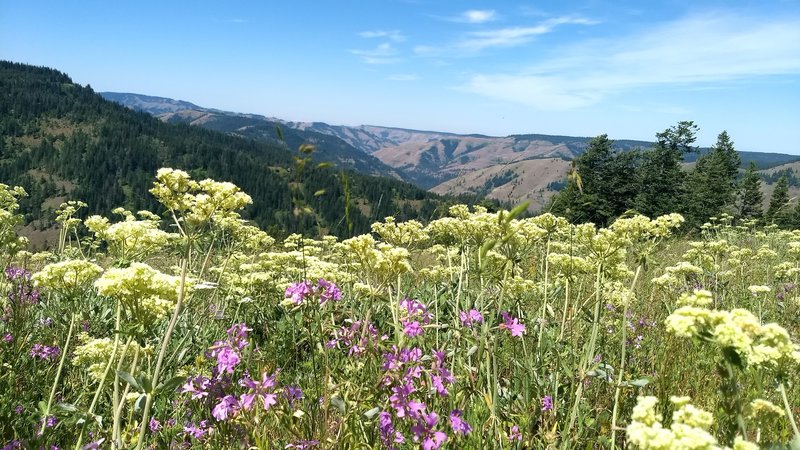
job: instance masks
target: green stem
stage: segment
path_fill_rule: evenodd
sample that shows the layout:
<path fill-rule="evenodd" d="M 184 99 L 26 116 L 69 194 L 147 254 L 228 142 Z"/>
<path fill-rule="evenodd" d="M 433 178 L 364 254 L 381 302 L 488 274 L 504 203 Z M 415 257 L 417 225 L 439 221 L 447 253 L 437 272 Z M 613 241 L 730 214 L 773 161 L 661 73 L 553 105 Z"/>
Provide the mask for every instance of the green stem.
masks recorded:
<path fill-rule="evenodd" d="M 43 419 L 45 423 L 42 424 L 42 432 L 50 412 L 62 371 L 63 367 L 69 348 L 74 327 L 76 315 L 74 312 L 72 315 L 67 337 L 63 348 L 61 357 L 54 382 L 47 403 Z"/>
<path fill-rule="evenodd" d="M 185 294 L 185 289 L 188 264 L 191 248 L 187 242 L 187 247 L 186 254 L 181 263 L 181 278 L 176 306 L 160 347 L 159 353 L 152 380 L 152 386 L 157 387 L 161 371 L 162 365 L 170 339 L 178 320 Z M 154 398 L 153 392 L 146 393 L 147 396 L 140 425 L 138 442 L 136 450 L 141 450 L 143 447 L 148 424 L 150 411 Z"/>
<path fill-rule="evenodd" d="M 612 449 L 616 447 L 616 442 L 617 420 L 619 409 L 619 402 L 626 361 L 626 356 L 627 344 L 626 340 L 627 328 L 627 316 L 629 304 L 625 302 L 621 323 L 621 354 L 619 368 L 618 377 L 615 389 L 614 404 L 612 415 L 612 421 L 611 428 L 612 432 L 611 441 Z M 631 286 L 630 290 L 633 291 L 641 271 L 641 265 L 638 265 Z"/>
<path fill-rule="evenodd" d="M 783 382 L 779 383 L 779 390 L 781 394 L 785 409 L 787 413 L 787 417 L 791 424 L 796 440 L 800 440 L 800 433 L 789 403 Z"/>

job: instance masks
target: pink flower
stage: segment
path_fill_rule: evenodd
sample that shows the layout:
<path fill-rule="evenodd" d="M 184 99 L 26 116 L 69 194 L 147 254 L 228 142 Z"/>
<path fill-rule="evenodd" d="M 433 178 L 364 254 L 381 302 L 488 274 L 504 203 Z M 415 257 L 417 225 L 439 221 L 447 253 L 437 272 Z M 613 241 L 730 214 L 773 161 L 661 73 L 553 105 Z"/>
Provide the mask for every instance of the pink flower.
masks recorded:
<path fill-rule="evenodd" d="M 454 409 L 449 415 L 451 427 L 455 433 L 460 433 L 463 435 L 465 435 L 472 431 L 472 427 L 468 423 L 462 419 L 463 415 L 462 411 L 458 409 Z"/>
<path fill-rule="evenodd" d="M 504 323 L 500 325 L 500 328 L 505 328 L 510 332 L 512 336 L 517 337 L 521 337 L 525 333 L 526 327 L 525 325 L 520 323 L 519 319 L 512 317 L 506 312 L 501 312 L 501 316 L 504 318 Z"/>
<path fill-rule="evenodd" d="M 212 409 L 212 414 L 218 421 L 222 421 L 227 420 L 229 416 L 235 415 L 239 410 L 241 406 L 239 402 L 233 395 L 227 395 L 220 400 L 220 402 Z"/>
<path fill-rule="evenodd" d="M 226 372 L 230 374 L 234 371 L 235 367 L 239 364 L 240 358 L 237 352 L 231 348 L 227 346 L 221 348 L 219 352 L 216 354 L 217 362 L 217 368 L 220 373 Z"/>

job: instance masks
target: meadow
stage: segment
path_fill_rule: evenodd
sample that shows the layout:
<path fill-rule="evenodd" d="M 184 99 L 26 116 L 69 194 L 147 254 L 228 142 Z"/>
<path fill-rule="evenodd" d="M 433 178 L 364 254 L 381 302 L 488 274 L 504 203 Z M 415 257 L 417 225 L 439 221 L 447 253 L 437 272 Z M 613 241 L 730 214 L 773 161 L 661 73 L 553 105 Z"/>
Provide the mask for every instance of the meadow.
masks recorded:
<path fill-rule="evenodd" d="M 4 266 L 0 350 L 0 441 L 4 448 L 403 449 L 568 449 L 572 448 L 711 449 L 799 448 L 800 290 L 800 233 L 719 216 L 690 234 L 678 213 L 652 218 L 624 215 L 606 228 L 571 223 L 552 214 L 522 217 L 525 206 L 492 213 L 480 207 L 452 206 L 447 217 L 425 224 L 388 218 L 372 225 L 372 233 L 345 239 L 292 235 L 279 241 L 239 217 L 252 199 L 232 183 L 192 179 L 183 171 L 161 168 L 150 191 L 166 213 L 117 209 L 114 217 L 83 216 L 81 202 L 66 202 L 59 210 L 60 241 L 46 252 L 30 253 L 17 233 L 21 189 L 0 185 L 0 251 Z"/>

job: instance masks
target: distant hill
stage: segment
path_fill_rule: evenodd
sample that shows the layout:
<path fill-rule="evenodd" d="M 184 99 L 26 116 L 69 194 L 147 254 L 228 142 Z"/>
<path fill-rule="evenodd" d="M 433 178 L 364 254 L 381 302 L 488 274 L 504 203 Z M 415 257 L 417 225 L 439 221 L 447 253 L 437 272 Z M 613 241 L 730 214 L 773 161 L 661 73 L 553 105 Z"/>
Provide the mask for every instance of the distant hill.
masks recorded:
<path fill-rule="evenodd" d="M 532 210 L 542 206 L 564 185 L 570 161 L 583 152 L 592 138 L 541 134 L 521 134 L 502 137 L 417 130 L 369 125 L 352 126 L 332 125 L 321 122 L 291 122 L 259 115 L 228 112 L 195 106 L 191 103 L 145 96 L 139 99 L 133 94 L 103 93 L 107 97 L 133 108 L 149 112 L 168 122 L 182 122 L 241 136 L 277 143 L 275 126 L 282 126 L 286 144 L 293 148 L 303 142 L 314 143 L 320 151 L 319 157 L 361 172 L 399 178 L 436 193 L 456 195 L 463 194 L 484 195 L 488 198 L 513 203 L 530 200 Z M 759 168 L 769 168 L 800 160 L 800 156 L 782 154 L 739 151 L 744 168 L 753 160 Z M 652 148 L 654 142 L 621 139 L 613 142 L 618 151 Z M 689 169 L 700 155 L 707 152 L 709 148 L 701 148 L 698 153 L 690 153 L 684 159 Z M 189 109 L 160 112 L 168 106 L 180 103 L 192 105 Z"/>
<path fill-rule="evenodd" d="M 243 214 L 279 237 L 290 232 L 349 234 L 345 215 L 345 184 L 350 187 L 352 232 L 366 232 L 373 221 L 393 214 L 400 220 L 433 216 L 457 200 L 442 198 L 399 180 L 310 166 L 301 176 L 296 175 L 294 154 L 283 145 L 244 138 L 184 124 L 168 123 L 108 101 L 88 88 L 76 84 L 65 74 L 52 69 L 4 61 L 0 61 L 0 180 L 7 184 L 23 186 L 31 195 L 21 203 L 30 235 L 47 231 L 52 224 L 54 209 L 65 199 L 84 200 L 89 206 L 87 213 L 109 214 L 111 209 L 121 206 L 134 210 L 147 209 L 158 211 L 160 206 L 148 192 L 158 167 L 172 167 L 187 170 L 197 179 L 209 178 L 234 182 L 253 197 L 253 204 Z M 314 210 L 314 215 L 295 214 L 295 197 L 305 197 Z"/>
<path fill-rule="evenodd" d="M 254 114 L 243 114 L 202 107 L 189 102 L 160 97 L 126 93 L 102 92 L 103 97 L 138 111 L 149 113 L 168 123 L 183 123 L 242 137 L 263 141 L 295 152 L 301 144 L 313 144 L 316 149 L 312 157 L 319 162 L 331 162 L 342 168 L 353 170 L 363 174 L 392 177 L 398 179 L 404 178 L 394 169 L 384 164 L 378 159 L 355 148 L 335 136 L 311 131 L 298 130 L 287 126 L 277 120 Z M 282 137 L 277 134 L 277 127 L 281 128 Z"/>

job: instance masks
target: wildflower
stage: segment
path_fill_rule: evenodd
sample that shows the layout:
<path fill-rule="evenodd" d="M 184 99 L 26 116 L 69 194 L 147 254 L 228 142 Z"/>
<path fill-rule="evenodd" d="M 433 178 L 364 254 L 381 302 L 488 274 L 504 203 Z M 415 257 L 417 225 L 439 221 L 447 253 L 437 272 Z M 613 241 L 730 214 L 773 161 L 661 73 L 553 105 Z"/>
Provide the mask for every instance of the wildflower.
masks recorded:
<path fill-rule="evenodd" d="M 414 337 L 423 334 L 423 329 L 418 321 L 402 321 L 403 327 L 403 333 L 410 337 Z"/>
<path fill-rule="evenodd" d="M 304 398 L 303 392 L 301 388 L 297 386 L 286 386 L 284 389 L 284 395 L 287 400 L 291 409 L 294 407 L 294 403 Z"/>
<path fill-rule="evenodd" d="M 212 416 L 216 418 L 219 421 L 227 420 L 229 416 L 235 415 L 241 408 L 239 401 L 233 395 L 225 395 L 220 401 L 212 410 Z"/>
<path fill-rule="evenodd" d="M 391 414 L 383 410 L 379 415 L 378 422 L 378 426 L 382 443 L 389 449 L 397 448 L 391 444 L 401 444 L 405 442 L 405 438 L 400 431 L 396 431 L 392 422 Z"/>
<path fill-rule="evenodd" d="M 261 382 L 256 382 L 249 378 L 245 378 L 240 381 L 241 385 L 248 388 L 248 393 L 241 395 L 241 407 L 247 410 L 251 409 L 253 403 L 257 398 L 261 399 L 264 410 L 268 410 L 277 403 L 277 395 L 272 391 L 276 385 L 275 379 L 277 374 L 269 375 L 264 371 L 261 377 Z M 302 397 L 302 392 L 299 393 Z"/>
<path fill-rule="evenodd" d="M 200 424 L 200 428 L 193 423 L 188 424 L 190 425 L 185 426 L 183 432 L 187 435 L 199 440 L 205 437 L 210 430 Z"/>
<path fill-rule="evenodd" d="M 549 411 L 553 409 L 553 401 L 551 396 L 545 396 L 541 399 L 541 403 L 542 411 Z"/>
<path fill-rule="evenodd" d="M 411 427 L 411 432 L 414 433 L 414 441 L 417 442 L 422 440 L 422 448 L 425 450 L 434 450 L 439 448 L 447 439 L 445 432 L 433 430 L 438 423 L 438 416 L 434 411 L 428 414 L 422 413 L 416 424 Z"/>
<path fill-rule="evenodd" d="M 295 305 L 299 305 L 303 303 L 306 297 L 310 296 L 313 292 L 313 288 L 312 284 L 308 281 L 303 281 L 301 282 L 294 283 L 287 287 L 285 291 L 285 297 L 290 299 Z"/>
<path fill-rule="evenodd" d="M 162 427 L 160 422 L 153 417 L 152 417 L 149 422 L 149 428 L 152 433 L 154 433 L 158 432 L 161 428 Z"/>
<path fill-rule="evenodd" d="M 201 375 L 194 377 L 188 377 L 180 392 L 182 393 L 191 393 L 193 399 L 200 399 L 209 395 L 208 390 L 211 385 L 211 383 L 209 379 Z"/>
<path fill-rule="evenodd" d="M 235 324 L 228 329 L 227 332 L 229 339 L 233 346 L 240 350 L 244 349 L 248 344 L 247 338 L 249 330 L 250 332 L 253 329 L 248 328 L 244 322 L 239 324 Z"/>
<path fill-rule="evenodd" d="M 748 289 L 754 297 L 755 296 L 764 293 L 768 293 L 772 290 L 771 287 L 763 285 L 752 285 L 748 287 Z"/>
<path fill-rule="evenodd" d="M 462 435 L 466 435 L 472 431 L 472 427 L 465 421 L 463 419 L 463 412 L 458 409 L 454 409 L 449 415 L 451 427 L 455 433 L 461 433 Z"/>
<path fill-rule="evenodd" d="M 57 346 L 50 346 L 39 344 L 38 343 L 33 345 L 29 355 L 32 357 L 37 358 L 48 361 L 53 360 L 59 356 L 62 350 Z"/>
<path fill-rule="evenodd" d="M 82 450 L 94 450 L 99 449 L 101 448 L 101 444 L 105 442 L 105 438 L 101 438 L 101 439 L 87 443 L 82 448 Z"/>
<path fill-rule="evenodd" d="M 504 323 L 500 325 L 500 329 L 501 328 L 507 329 L 513 337 L 522 337 L 526 329 L 525 325 L 520 323 L 518 318 L 511 317 L 507 312 L 501 312 L 501 316 L 503 317 Z"/>
<path fill-rule="evenodd" d="M 462 326 L 467 327 L 471 327 L 475 324 L 479 324 L 483 323 L 484 319 L 481 313 L 475 309 L 471 309 L 468 311 L 460 311 L 459 316 Z"/>
<path fill-rule="evenodd" d="M 324 304 L 328 301 L 337 301 L 341 300 L 342 296 L 341 290 L 333 283 L 328 281 L 324 279 L 319 279 L 317 284 L 321 291 L 319 295 L 320 297 L 320 304 Z"/>
<path fill-rule="evenodd" d="M 240 358 L 237 352 L 228 346 L 224 346 L 215 353 L 217 361 L 217 369 L 220 374 L 226 372 L 230 374 L 234 371 L 235 367 L 239 364 Z"/>
<path fill-rule="evenodd" d="M 513 425 L 508 435 L 508 440 L 510 441 L 514 441 L 521 442 L 522 440 L 522 435 L 517 425 Z"/>
<path fill-rule="evenodd" d="M 10 343 L 13 342 L 14 338 L 12 334 L 10 333 L 5 333 L 3 336 L 2 340 L 6 343 Z"/>

